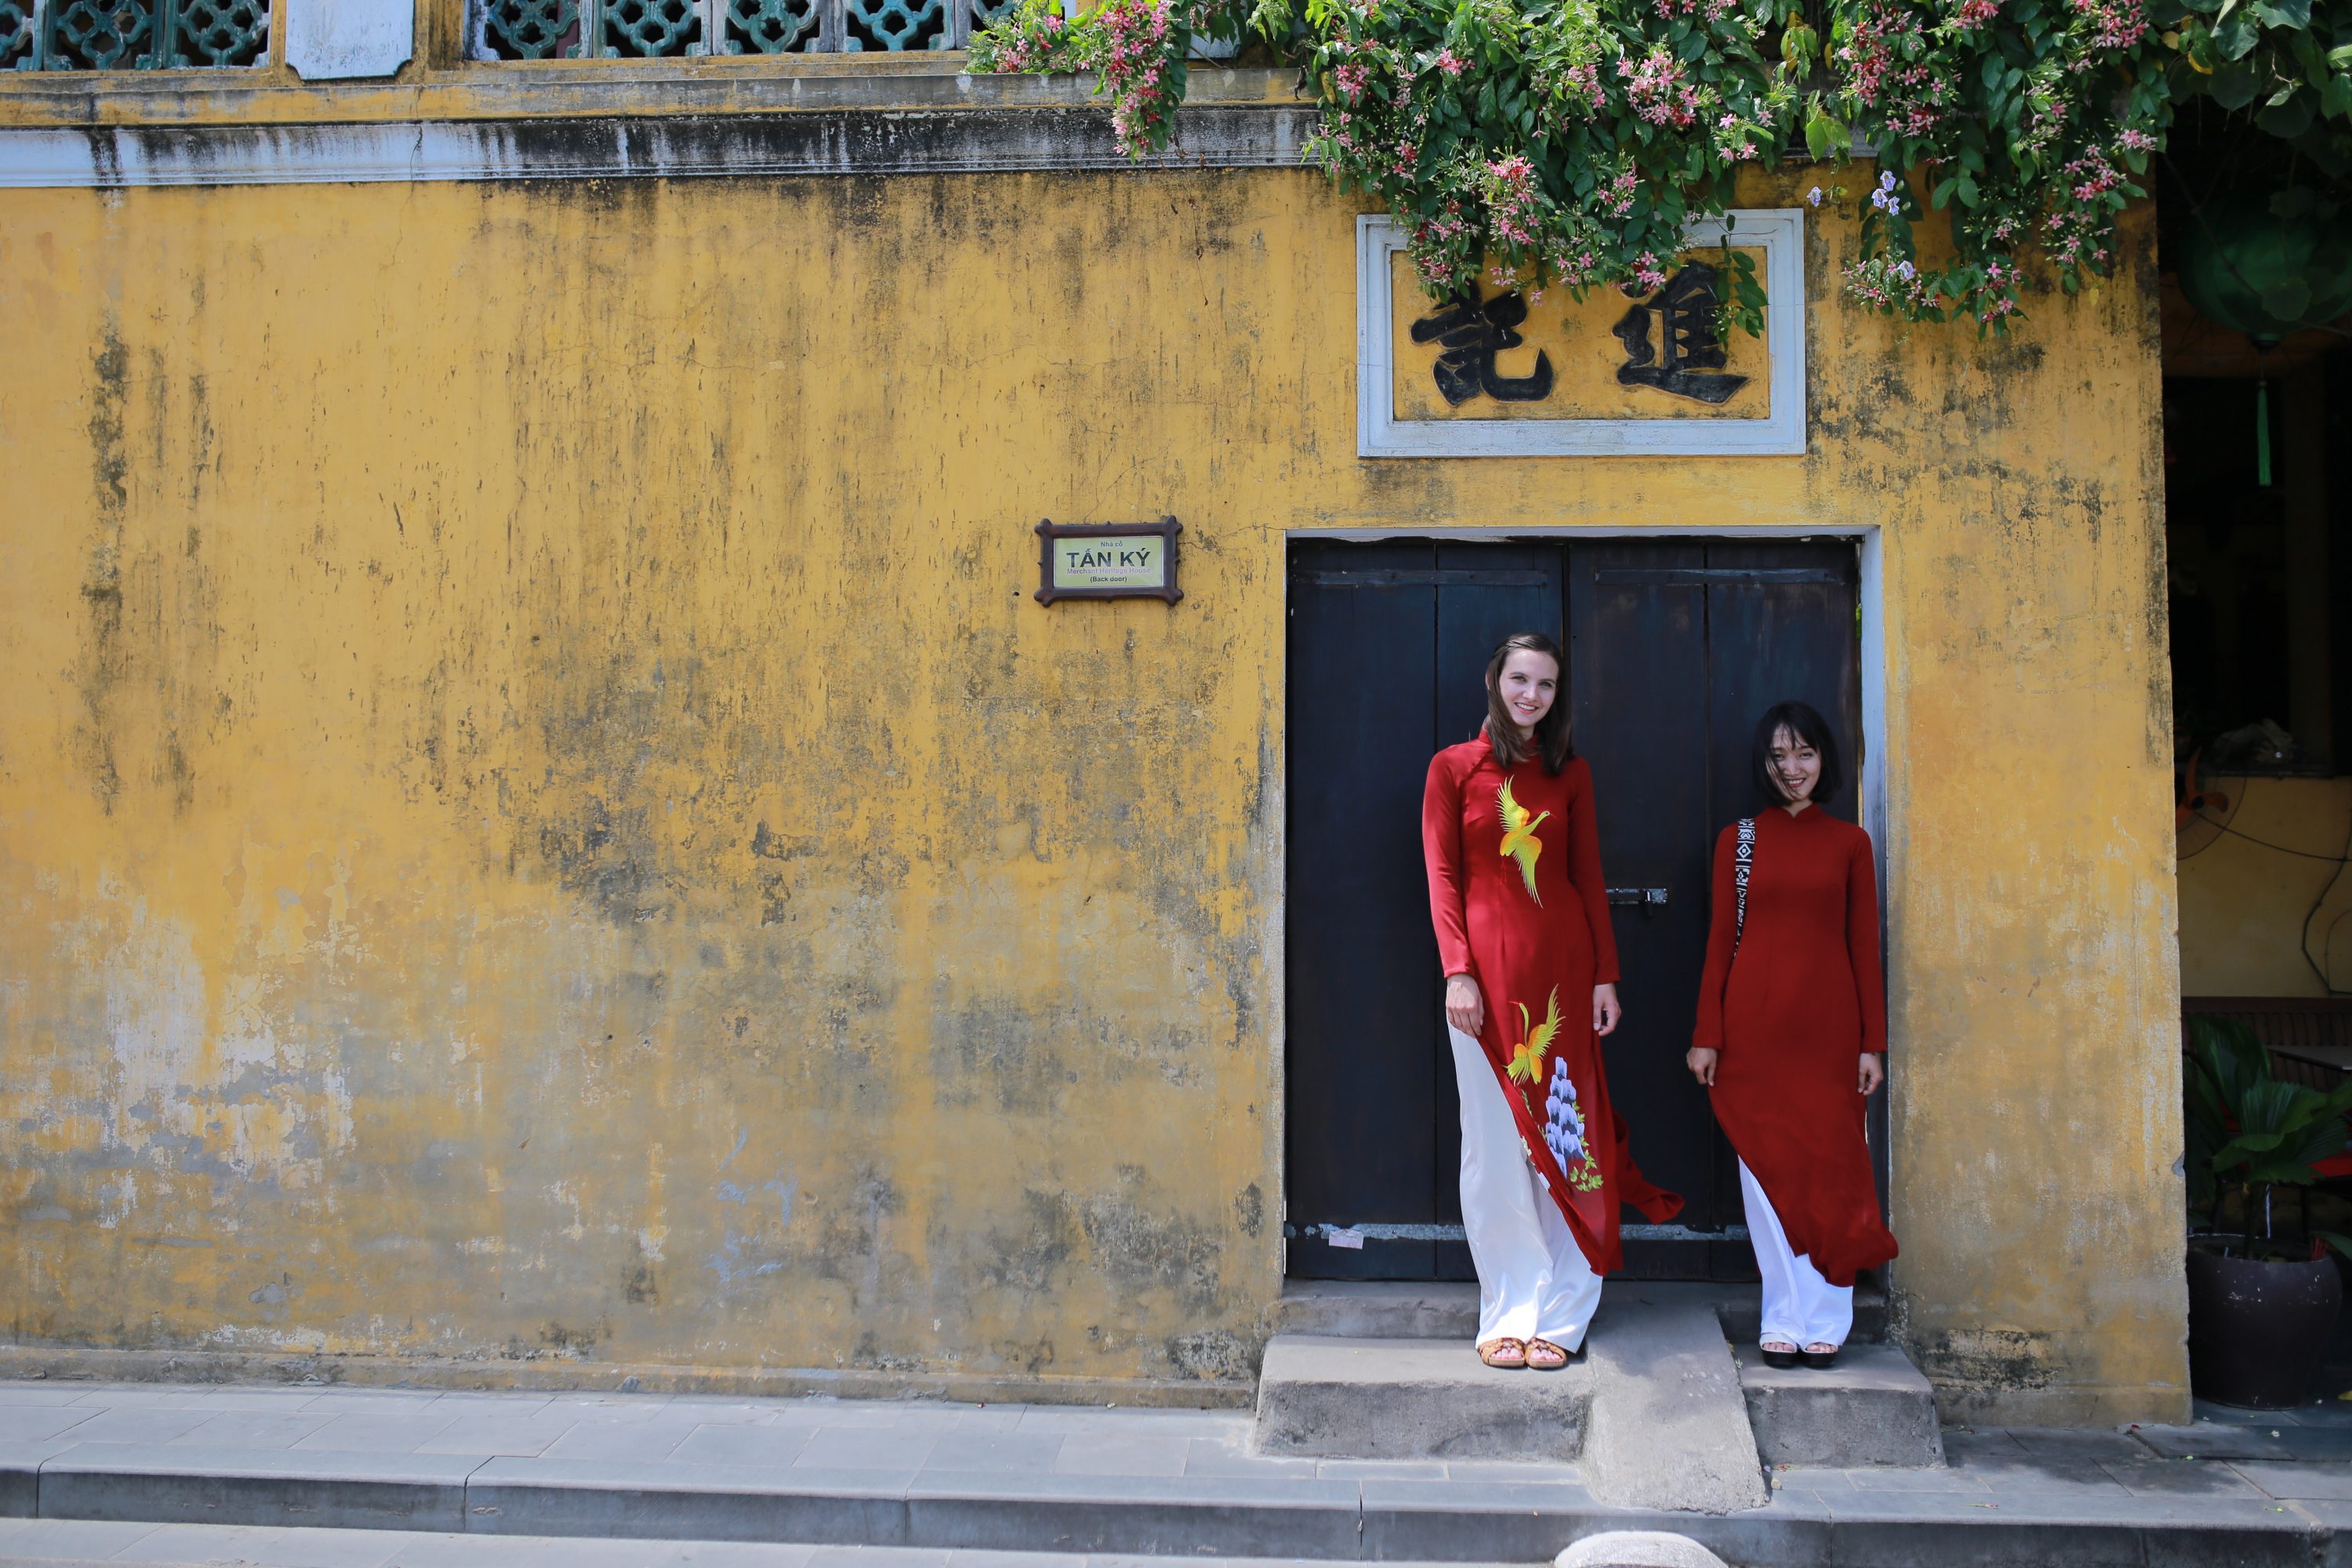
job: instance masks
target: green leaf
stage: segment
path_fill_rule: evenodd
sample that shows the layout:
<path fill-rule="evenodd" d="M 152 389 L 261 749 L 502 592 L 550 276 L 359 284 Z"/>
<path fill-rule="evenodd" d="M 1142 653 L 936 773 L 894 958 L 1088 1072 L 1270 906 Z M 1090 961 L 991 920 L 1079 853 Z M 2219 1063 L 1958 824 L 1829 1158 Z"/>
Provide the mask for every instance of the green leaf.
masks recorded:
<path fill-rule="evenodd" d="M 2238 10 L 2222 17 L 2213 29 L 2214 45 L 2222 60 L 2238 61 L 2252 50 L 2260 37 L 2259 29 L 2252 16 L 2247 11 Z"/>
<path fill-rule="evenodd" d="M 2254 9 L 2264 26 L 2299 31 L 2309 27 L 2312 9 L 2311 0 L 2258 0 Z"/>
<path fill-rule="evenodd" d="M 2257 75 L 2252 62 L 2240 61 L 2224 67 L 2206 79 L 2208 91 L 2217 105 L 2225 110 L 2233 110 L 2244 108 L 2253 100 L 2259 86 Z"/>
<path fill-rule="evenodd" d="M 2256 116 L 2256 125 L 2271 135 L 2290 141 L 2302 134 L 2314 121 L 2316 107 L 2315 95 L 2301 89 L 2301 83 L 2294 83 L 2273 99 Z"/>

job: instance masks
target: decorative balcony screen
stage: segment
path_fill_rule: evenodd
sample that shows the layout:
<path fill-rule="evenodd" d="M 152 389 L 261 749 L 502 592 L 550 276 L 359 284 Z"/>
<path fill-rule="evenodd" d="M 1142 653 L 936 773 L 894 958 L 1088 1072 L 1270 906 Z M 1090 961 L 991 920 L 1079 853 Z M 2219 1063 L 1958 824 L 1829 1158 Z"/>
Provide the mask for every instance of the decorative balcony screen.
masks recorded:
<path fill-rule="evenodd" d="M 473 0 L 473 58 L 486 60 L 635 58 L 689 56 L 936 50 L 963 47 L 972 30 L 1012 10 L 1013 0 Z"/>
<path fill-rule="evenodd" d="M 0 0 L 0 69 L 107 70 L 252 67 L 268 63 L 271 11 L 268 0 Z"/>

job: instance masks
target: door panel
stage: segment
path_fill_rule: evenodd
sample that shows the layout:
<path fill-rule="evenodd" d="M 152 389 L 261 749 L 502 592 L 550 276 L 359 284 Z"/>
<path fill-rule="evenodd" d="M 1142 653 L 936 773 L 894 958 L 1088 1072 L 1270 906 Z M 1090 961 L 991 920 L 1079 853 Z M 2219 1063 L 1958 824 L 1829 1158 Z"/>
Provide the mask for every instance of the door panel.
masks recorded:
<path fill-rule="evenodd" d="M 1432 746 L 1437 594 L 1432 544 L 1420 542 L 1298 550 L 1290 571 L 1287 991 L 1288 1214 L 1316 1222 L 1458 1223 L 1458 1213 L 1437 1213 L 1439 1153 L 1429 1093 L 1433 1033 L 1442 999 L 1420 851 L 1418 811 Z M 1293 1243 L 1291 1254 L 1318 1253 L 1318 1278 L 1363 1277 L 1366 1264 L 1411 1279 L 1437 1273 L 1434 1242 L 1394 1243 L 1351 1253 L 1316 1242 Z"/>
<path fill-rule="evenodd" d="M 1853 543 L 1823 542 L 1765 545 L 1710 544 L 1710 633 L 1714 708 L 1724 718 L 1715 726 L 1714 820 L 1730 821 L 1754 808 L 1748 763 L 1756 721 L 1766 708 L 1785 698 L 1806 701 L 1831 721 L 1841 746 L 1846 784 L 1835 800 L 1822 809 L 1848 821 L 1860 820 L 1863 730 L 1860 702 L 1859 556 Z M 1868 1103 L 1866 1123 L 1882 1208 L 1887 1194 L 1886 1095 Z M 1723 1158 L 1729 1189 L 1736 1202 L 1736 1167 L 1727 1148 Z"/>
<path fill-rule="evenodd" d="M 1634 1158 L 1653 1182 L 1684 1194 L 1683 1228 L 1714 1232 L 1738 1215 L 1723 1209 L 1716 1135 L 1705 1096 L 1682 1063 L 1692 1026 L 1694 984 L 1706 942 L 1708 731 L 1706 550 L 1701 544 L 1621 542 L 1572 547 L 1570 587 L 1580 749 L 1592 770 L 1605 874 L 1612 888 L 1635 892 L 1642 902 L 1612 906 L 1620 952 L 1625 1019 L 1605 1047 L 1612 1099 L 1627 1125 Z M 1707 1245 L 1628 1241 L 1628 1269 L 1638 1274 L 1707 1277 L 1713 1269 Z"/>

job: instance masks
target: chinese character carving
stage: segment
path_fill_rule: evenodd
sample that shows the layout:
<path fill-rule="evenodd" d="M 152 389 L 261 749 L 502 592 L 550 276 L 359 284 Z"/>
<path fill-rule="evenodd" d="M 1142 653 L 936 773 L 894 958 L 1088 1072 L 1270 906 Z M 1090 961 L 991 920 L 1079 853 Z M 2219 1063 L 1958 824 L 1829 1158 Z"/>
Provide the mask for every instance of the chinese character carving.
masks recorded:
<path fill-rule="evenodd" d="M 1475 284 L 1467 294 L 1457 294 L 1444 310 L 1412 323 L 1411 337 L 1416 344 L 1436 340 L 1442 350 L 1433 368 L 1436 385 L 1450 405 L 1457 405 L 1481 393 L 1501 401 L 1533 402 L 1547 398 L 1554 386 L 1554 374 L 1547 353 L 1539 350 L 1533 373 L 1521 378 L 1498 375 L 1495 363 L 1497 353 L 1520 346 L 1525 340 L 1515 329 L 1527 320 L 1527 302 L 1514 291 L 1481 302 Z"/>
<path fill-rule="evenodd" d="M 1709 264 L 1693 263 L 1684 268 L 1650 299 L 1632 306 L 1612 331 L 1625 347 L 1627 363 L 1616 371 L 1621 384 L 1648 386 L 1709 404 L 1721 404 L 1748 383 L 1747 375 L 1696 373 L 1722 371 L 1727 360 L 1717 329 L 1717 269 Z M 1661 318 L 1664 349 L 1663 362 L 1652 337 L 1652 315 Z"/>

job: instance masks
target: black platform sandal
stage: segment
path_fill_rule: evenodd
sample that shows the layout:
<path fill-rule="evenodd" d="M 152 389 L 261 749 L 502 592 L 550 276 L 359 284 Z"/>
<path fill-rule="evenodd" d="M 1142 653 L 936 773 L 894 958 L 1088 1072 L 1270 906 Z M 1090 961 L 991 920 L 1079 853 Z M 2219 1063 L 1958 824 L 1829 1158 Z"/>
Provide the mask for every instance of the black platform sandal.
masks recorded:
<path fill-rule="evenodd" d="M 1786 1350 L 1772 1349 L 1770 1343 L 1759 1344 L 1759 1352 L 1766 1365 L 1771 1368 L 1784 1370 L 1797 1366 L 1803 1358 L 1803 1353 L 1792 1344 Z M 1772 1342 L 1783 1344 L 1788 1342 Z"/>
<path fill-rule="evenodd" d="M 1801 1352 L 1804 1364 L 1810 1368 L 1817 1370 L 1830 1369 L 1836 1362 L 1841 1347 L 1833 1346 L 1824 1351 L 1818 1351 L 1809 1347 Z"/>

